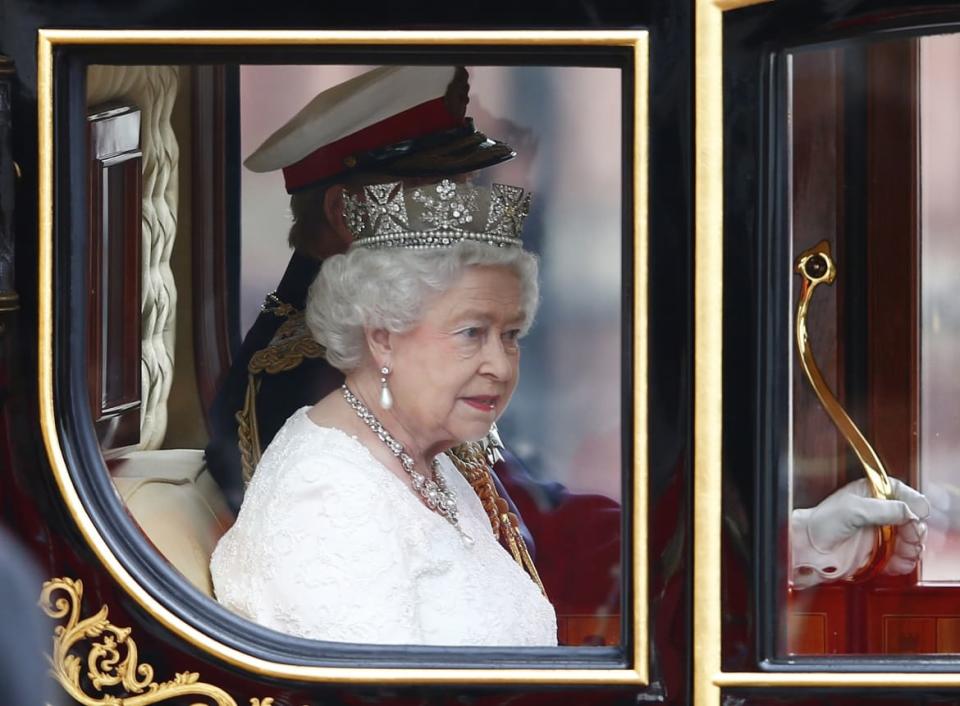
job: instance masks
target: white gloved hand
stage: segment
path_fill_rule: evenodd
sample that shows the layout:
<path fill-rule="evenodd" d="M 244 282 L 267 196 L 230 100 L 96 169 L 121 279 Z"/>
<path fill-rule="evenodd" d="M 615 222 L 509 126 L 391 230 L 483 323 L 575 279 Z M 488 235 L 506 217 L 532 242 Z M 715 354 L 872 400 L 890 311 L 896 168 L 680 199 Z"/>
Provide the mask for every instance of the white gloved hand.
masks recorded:
<path fill-rule="evenodd" d="M 866 479 L 861 479 L 843 486 L 813 508 L 792 510 L 790 530 L 794 586 L 800 589 L 852 575 L 867 563 L 874 549 L 877 526 L 894 525 L 897 529 L 894 552 L 882 571 L 887 574 L 896 575 L 909 573 L 916 565 L 923 549 L 926 525 L 923 521 L 930 513 L 930 505 L 924 496 L 909 486 L 892 478 L 893 500 L 884 500 L 872 498 Z"/>

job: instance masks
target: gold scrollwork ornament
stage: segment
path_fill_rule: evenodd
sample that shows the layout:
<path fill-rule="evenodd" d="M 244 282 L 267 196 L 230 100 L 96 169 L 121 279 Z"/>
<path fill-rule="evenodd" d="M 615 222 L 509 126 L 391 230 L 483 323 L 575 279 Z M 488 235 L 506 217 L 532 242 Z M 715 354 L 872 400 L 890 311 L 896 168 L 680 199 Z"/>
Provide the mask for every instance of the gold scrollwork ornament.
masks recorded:
<path fill-rule="evenodd" d="M 115 627 L 108 619 L 108 607 L 104 606 L 93 616 L 80 619 L 83 588 L 82 581 L 69 578 L 56 578 L 43 583 L 39 604 L 46 614 L 55 620 L 66 622 L 55 627 L 53 637 L 53 654 L 48 656 L 51 666 L 51 673 L 73 700 L 84 706 L 145 706 L 183 697 L 200 697 L 206 701 L 192 703 L 191 706 L 237 706 L 237 702 L 221 688 L 200 681 L 198 672 L 177 672 L 172 680 L 161 682 L 154 681 L 154 670 L 151 665 L 139 662 L 138 649 L 131 635 L 132 629 Z M 84 659 L 78 654 L 86 648 L 86 682 L 100 695 L 90 695 L 85 689 L 82 672 Z M 263 699 L 250 698 L 250 706 L 273 706 L 274 698 L 268 697 Z M 103 692 L 104 687 L 114 687 L 120 685 L 127 694 L 120 696 Z"/>

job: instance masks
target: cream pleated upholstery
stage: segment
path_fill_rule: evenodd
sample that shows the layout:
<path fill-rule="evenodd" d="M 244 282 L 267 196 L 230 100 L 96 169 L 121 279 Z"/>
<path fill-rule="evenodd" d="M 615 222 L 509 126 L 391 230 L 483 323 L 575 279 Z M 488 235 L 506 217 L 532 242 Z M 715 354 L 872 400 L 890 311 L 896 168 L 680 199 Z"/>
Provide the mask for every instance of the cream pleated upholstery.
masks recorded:
<path fill-rule="evenodd" d="M 115 486 L 129 513 L 160 553 L 202 592 L 212 595 L 209 567 L 210 556 L 217 543 L 233 522 L 233 517 L 203 460 L 203 450 L 174 449 L 134 452 L 111 464 L 111 472 Z"/>

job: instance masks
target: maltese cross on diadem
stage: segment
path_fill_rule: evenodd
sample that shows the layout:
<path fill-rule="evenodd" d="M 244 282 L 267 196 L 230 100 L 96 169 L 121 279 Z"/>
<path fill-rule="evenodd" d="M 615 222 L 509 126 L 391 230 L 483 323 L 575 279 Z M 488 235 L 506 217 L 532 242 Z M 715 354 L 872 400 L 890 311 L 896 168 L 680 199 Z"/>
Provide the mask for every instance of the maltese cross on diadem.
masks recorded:
<path fill-rule="evenodd" d="M 361 202 L 357 197 L 344 192 L 344 213 L 349 227 L 356 234 L 361 233 L 369 223 L 370 230 L 376 235 L 383 235 L 401 233 L 406 229 L 408 222 L 402 183 L 393 181 L 393 183 L 364 186 L 365 201 Z"/>

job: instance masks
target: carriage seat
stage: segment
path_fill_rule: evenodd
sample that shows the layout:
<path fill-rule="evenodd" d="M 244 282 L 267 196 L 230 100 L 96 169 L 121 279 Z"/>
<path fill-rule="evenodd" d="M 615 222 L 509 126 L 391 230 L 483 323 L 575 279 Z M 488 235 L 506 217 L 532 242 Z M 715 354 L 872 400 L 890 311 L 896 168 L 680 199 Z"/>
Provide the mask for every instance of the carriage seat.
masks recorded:
<path fill-rule="evenodd" d="M 195 586 L 209 596 L 213 596 L 209 568 L 210 556 L 219 539 L 233 523 L 235 518 L 226 503 L 219 487 L 206 467 L 203 451 L 198 449 L 169 449 L 131 452 L 109 463 L 114 484 L 131 516 L 158 551 Z"/>

